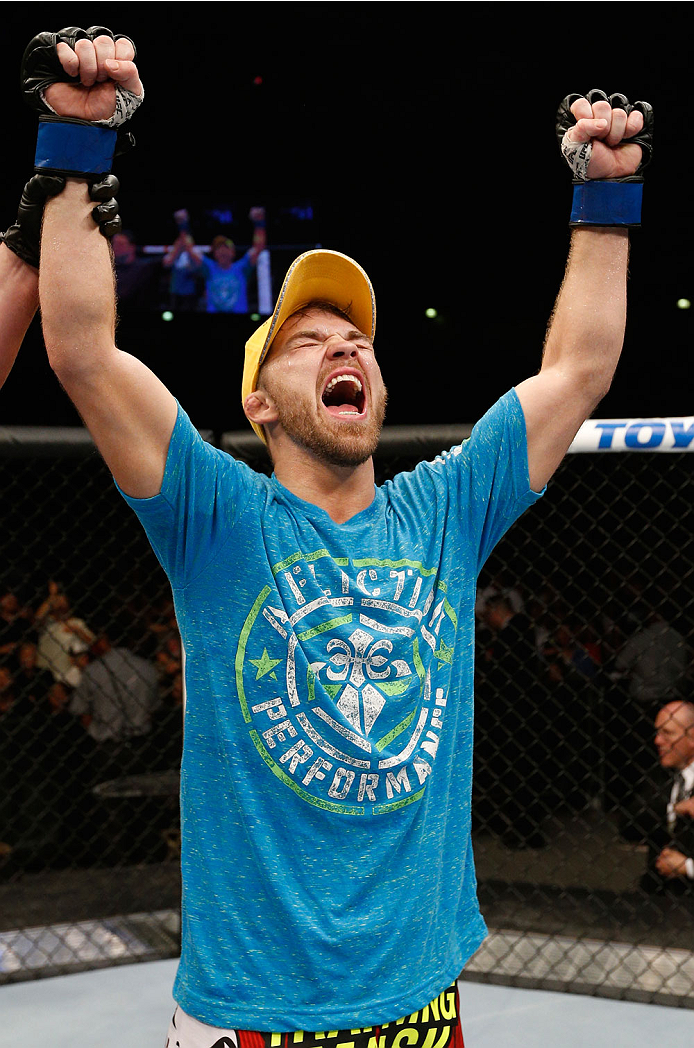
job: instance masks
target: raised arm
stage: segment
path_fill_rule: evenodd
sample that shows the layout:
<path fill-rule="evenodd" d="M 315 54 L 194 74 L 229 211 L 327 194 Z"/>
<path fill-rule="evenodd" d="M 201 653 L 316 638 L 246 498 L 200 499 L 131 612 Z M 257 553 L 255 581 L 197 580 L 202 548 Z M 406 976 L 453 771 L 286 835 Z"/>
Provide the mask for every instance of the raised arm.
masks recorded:
<path fill-rule="evenodd" d="M 182 232 L 164 255 L 162 259 L 162 265 L 166 268 L 171 268 L 181 254 L 187 253 L 193 268 L 200 268 L 202 264 L 202 257 L 190 233 Z"/>
<path fill-rule="evenodd" d="M 141 498 L 155 496 L 161 488 L 167 451 L 177 412 L 175 400 L 158 378 L 140 361 L 115 346 L 115 284 L 109 246 L 91 220 L 91 203 L 86 182 L 69 179 L 64 191 L 45 208 L 39 288 L 44 337 L 51 367 L 79 412 L 117 482 L 128 495 Z"/>
<path fill-rule="evenodd" d="M 530 482 L 532 490 L 541 491 L 559 465 L 583 421 L 589 417 L 609 389 L 622 349 L 626 320 L 626 280 L 629 243 L 627 230 L 597 227 L 590 230 L 578 229 L 573 232 L 565 276 L 550 323 L 540 372 L 516 386 L 526 420 Z"/>
<path fill-rule="evenodd" d="M 265 249 L 267 241 L 265 219 L 266 221 L 265 209 L 262 207 L 254 207 L 250 209 L 249 217 L 253 223 L 254 231 L 252 245 L 249 251 L 249 259 L 253 265 L 255 265 L 261 252 Z"/>
<path fill-rule="evenodd" d="M 45 200 L 50 195 L 62 191 L 64 179 L 46 174 L 37 174 L 32 177 L 23 189 L 15 222 L 0 237 L 0 387 L 3 385 L 12 367 L 24 337 L 38 306 L 38 275 L 41 225 Z"/>
<path fill-rule="evenodd" d="M 64 178 L 54 175 L 40 173 L 33 176 L 25 186 L 21 197 L 16 220 L 0 237 L 0 388 L 7 378 L 38 305 L 38 276 L 41 230 L 45 202 L 48 197 L 63 191 L 65 184 Z M 92 208 L 91 214 L 104 236 L 110 236 L 120 228 L 117 200 L 111 195 L 117 191 L 118 181 L 109 175 L 104 181 L 90 185 L 90 197 L 97 206 Z"/>
<path fill-rule="evenodd" d="M 51 366 L 82 417 L 114 477 L 127 494 L 141 498 L 155 496 L 161 487 L 168 446 L 176 416 L 176 401 L 157 377 L 140 361 L 115 347 L 115 287 L 110 248 L 91 217 L 93 205 L 86 180 L 68 177 L 65 190 L 46 205 L 43 227 L 39 288 L 44 337 Z M 61 41 L 56 47 L 65 72 L 80 79 L 75 83 L 54 83 L 44 92 L 48 103 L 60 99 L 61 112 L 79 119 L 99 120 L 113 113 L 116 103 L 115 84 L 136 95 L 142 92 L 130 40 L 101 36 L 94 40 L 79 38 L 73 49 Z"/>
<path fill-rule="evenodd" d="M 25 334 L 30 324 L 38 305 L 38 274 L 33 268 L 25 263 L 4 244 L 0 243 L 0 384 L 2 386 L 10 372 Z"/>
<path fill-rule="evenodd" d="M 540 373 L 516 387 L 526 420 L 530 481 L 533 490 L 541 490 L 558 466 L 583 421 L 589 417 L 609 388 L 622 350 L 626 321 L 626 289 L 629 246 L 627 225 L 610 224 L 609 206 L 607 215 L 597 215 L 602 224 L 585 224 L 573 230 L 566 273 L 548 330 Z M 641 162 L 641 146 L 627 141 L 643 129 L 643 115 L 638 109 L 613 108 L 609 101 L 577 98 L 570 108 L 576 122 L 569 135 L 578 146 L 591 144 L 589 155 L 583 154 L 585 180 L 623 179 L 634 174 Z"/>

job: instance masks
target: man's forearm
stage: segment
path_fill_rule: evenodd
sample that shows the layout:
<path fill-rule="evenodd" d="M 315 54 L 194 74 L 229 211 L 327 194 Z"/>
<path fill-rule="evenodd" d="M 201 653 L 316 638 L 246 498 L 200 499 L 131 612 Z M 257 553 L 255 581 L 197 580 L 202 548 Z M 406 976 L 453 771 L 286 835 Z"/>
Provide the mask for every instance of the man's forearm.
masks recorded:
<path fill-rule="evenodd" d="M 265 222 L 254 224 L 254 232 L 252 244 L 250 251 L 250 256 L 253 263 L 257 262 L 258 257 L 265 248 L 267 243 L 267 236 Z"/>
<path fill-rule="evenodd" d="M 2 386 L 10 371 L 38 305 L 38 275 L 35 270 L 20 259 L 4 244 L 0 244 L 0 386 Z"/>
<path fill-rule="evenodd" d="M 533 490 L 540 491 L 555 471 L 581 424 L 595 409 L 609 388 L 622 350 L 626 320 L 626 285 L 628 254 L 628 235 L 625 229 L 591 227 L 574 231 L 564 279 L 549 326 L 540 372 L 516 387 L 526 421 L 530 483 Z"/>
<path fill-rule="evenodd" d="M 574 230 L 564 279 L 549 326 L 543 354 L 543 368 L 558 366 L 579 373 L 600 398 L 607 390 L 617 365 L 623 344 L 626 321 L 626 290 L 629 247 L 628 230 L 611 227 Z"/>
<path fill-rule="evenodd" d="M 113 348 L 115 328 L 115 284 L 109 245 L 90 215 L 94 204 L 89 197 L 86 182 L 69 179 L 64 192 L 47 202 L 43 226 L 39 285 L 44 337 L 51 365 L 58 372 L 83 372 L 99 366 L 105 353 Z"/>

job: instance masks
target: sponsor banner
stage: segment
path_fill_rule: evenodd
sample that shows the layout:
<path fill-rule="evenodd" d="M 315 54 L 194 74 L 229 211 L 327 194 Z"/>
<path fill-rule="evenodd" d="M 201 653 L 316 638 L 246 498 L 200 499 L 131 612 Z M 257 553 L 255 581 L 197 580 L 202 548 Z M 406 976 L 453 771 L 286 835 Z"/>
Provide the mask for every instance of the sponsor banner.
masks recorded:
<path fill-rule="evenodd" d="M 601 451 L 621 452 L 640 451 L 671 452 L 694 451 L 694 416 L 686 417 L 623 419 L 591 419 L 583 423 L 569 449 L 569 453 L 581 453 Z"/>

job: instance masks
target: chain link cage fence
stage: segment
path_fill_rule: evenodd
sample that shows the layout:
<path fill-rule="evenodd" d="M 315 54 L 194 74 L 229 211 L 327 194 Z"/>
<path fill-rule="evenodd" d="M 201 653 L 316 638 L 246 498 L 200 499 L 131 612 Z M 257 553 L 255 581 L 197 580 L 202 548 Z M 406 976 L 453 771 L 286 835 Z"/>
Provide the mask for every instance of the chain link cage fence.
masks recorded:
<path fill-rule="evenodd" d="M 694 999 L 693 905 L 694 870 L 675 856 L 694 856 L 694 817 L 686 811 L 691 781 L 673 809 L 674 754 L 686 753 L 693 637 L 690 442 L 694 448 L 694 419 L 596 421 L 586 423 L 544 496 L 503 538 L 485 566 L 478 586 L 475 771 L 473 835 L 481 903 L 491 934 L 467 967 L 464 978 L 691 1006 Z M 84 431 L 0 429 L 2 556 L 0 619 L 0 982 L 177 955 L 179 928 L 178 769 L 182 736 L 182 654 L 168 583 L 142 532 Z M 391 427 L 385 431 L 375 464 L 380 481 L 465 439 L 470 427 Z M 252 435 L 226 434 L 218 443 L 230 453 L 267 472 L 265 453 Z"/>

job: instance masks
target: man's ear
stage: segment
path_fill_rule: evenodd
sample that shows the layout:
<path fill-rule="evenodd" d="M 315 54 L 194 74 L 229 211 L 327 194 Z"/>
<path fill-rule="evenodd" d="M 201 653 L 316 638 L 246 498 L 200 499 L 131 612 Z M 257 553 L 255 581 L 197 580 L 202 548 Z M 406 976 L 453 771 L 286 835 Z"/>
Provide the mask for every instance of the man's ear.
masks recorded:
<path fill-rule="evenodd" d="M 243 406 L 246 417 L 251 421 L 261 426 L 278 420 L 278 413 L 271 396 L 266 390 L 259 388 L 248 395 L 245 399 Z"/>

